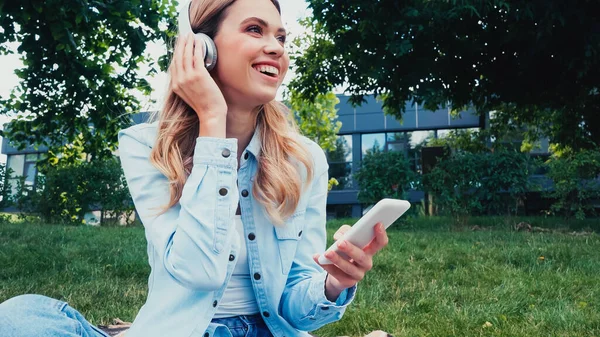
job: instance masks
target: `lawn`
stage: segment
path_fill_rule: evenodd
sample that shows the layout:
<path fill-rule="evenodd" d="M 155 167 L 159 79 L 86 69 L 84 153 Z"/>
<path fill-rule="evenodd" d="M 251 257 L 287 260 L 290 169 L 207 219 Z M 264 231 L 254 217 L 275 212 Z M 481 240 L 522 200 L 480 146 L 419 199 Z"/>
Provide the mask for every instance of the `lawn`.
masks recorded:
<path fill-rule="evenodd" d="M 376 259 L 374 270 L 360 283 L 357 297 L 340 322 L 325 327 L 314 333 L 320 336 L 361 336 L 371 331 L 380 329 L 401 336 L 600 336 L 600 236 L 588 229 L 598 230 L 598 219 L 568 224 L 569 229 L 559 229 L 566 226 L 562 220 L 538 218 L 518 219 L 490 218 L 473 218 L 469 221 L 481 230 L 473 231 L 470 226 L 449 226 L 450 220 L 442 218 L 417 218 L 394 226 L 389 230 L 390 244 Z M 27 223 L 0 224 L 0 302 L 18 294 L 37 293 L 65 300 L 83 313 L 93 324 L 105 324 L 115 317 L 131 322 L 145 298 L 148 271 L 143 230 L 139 227 L 76 227 Z M 525 219 L 534 226 L 553 228 L 552 232 L 516 232 L 511 226 Z M 331 221 L 328 225 L 330 238 L 338 226 L 345 221 Z"/>

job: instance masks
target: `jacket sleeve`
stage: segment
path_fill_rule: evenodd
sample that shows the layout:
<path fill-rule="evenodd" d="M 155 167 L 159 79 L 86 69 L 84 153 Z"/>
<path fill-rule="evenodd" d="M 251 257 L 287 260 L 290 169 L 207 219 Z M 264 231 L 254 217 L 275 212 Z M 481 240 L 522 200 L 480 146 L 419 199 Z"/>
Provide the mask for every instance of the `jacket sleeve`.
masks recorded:
<path fill-rule="evenodd" d="M 232 222 L 238 200 L 237 185 L 237 140 L 200 137 L 196 140 L 192 171 L 185 183 L 179 203 L 161 213 L 170 200 L 169 181 L 149 160 L 151 147 L 144 139 L 144 129 L 132 127 L 119 132 L 119 155 L 128 186 L 137 211 L 144 226 L 147 240 L 159 260 L 153 262 L 153 268 L 163 266 L 173 279 L 183 286 L 190 289 L 209 291 L 218 289 L 225 281 L 228 257 L 232 241 L 228 225 Z"/>
<path fill-rule="evenodd" d="M 353 299 L 356 290 L 356 286 L 343 291 L 335 302 L 329 301 L 325 295 L 325 281 L 327 273 L 317 264 L 312 259 L 313 254 L 317 253 L 322 254 L 326 248 L 326 204 L 328 189 L 328 166 L 323 152 L 319 148 L 318 154 L 315 159 L 315 176 L 313 180 L 305 215 L 305 225 L 303 229 L 303 236 L 298 245 L 296 253 L 280 303 L 281 315 L 296 329 L 304 331 L 314 331 L 327 324 L 341 319 L 347 306 Z"/>

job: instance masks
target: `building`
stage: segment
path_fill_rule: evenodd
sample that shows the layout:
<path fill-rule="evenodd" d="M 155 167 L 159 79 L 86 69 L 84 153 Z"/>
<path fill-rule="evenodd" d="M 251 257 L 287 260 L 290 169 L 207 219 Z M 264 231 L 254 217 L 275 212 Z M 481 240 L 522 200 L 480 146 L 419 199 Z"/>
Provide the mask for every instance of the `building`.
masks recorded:
<path fill-rule="evenodd" d="M 401 123 L 393 117 L 384 115 L 381 102 L 372 97 L 366 97 L 367 102 L 357 107 L 353 107 L 348 101 L 348 96 L 338 96 L 340 103 L 336 106 L 342 126 L 338 136 L 338 144 L 344 147 L 343 151 L 338 150 L 335 156 L 328 153 L 331 177 L 335 177 L 341 183 L 329 193 L 327 209 L 328 217 L 360 217 L 364 211 L 357 198 L 358 188 L 357 183 L 352 180 L 352 175 L 359 167 L 361 161 L 367 150 L 375 146 L 387 151 L 402 151 L 409 160 L 414 171 L 421 172 L 421 154 L 419 145 L 428 139 L 442 137 L 453 129 L 478 129 L 484 126 L 485 119 L 476 114 L 474 110 L 463 111 L 459 113 L 457 117 L 453 117 L 449 108 L 440 109 L 435 111 L 428 110 L 418 105 L 407 102 Z M 423 200 L 424 196 L 422 191 L 410 191 L 408 199 L 412 202 Z"/>

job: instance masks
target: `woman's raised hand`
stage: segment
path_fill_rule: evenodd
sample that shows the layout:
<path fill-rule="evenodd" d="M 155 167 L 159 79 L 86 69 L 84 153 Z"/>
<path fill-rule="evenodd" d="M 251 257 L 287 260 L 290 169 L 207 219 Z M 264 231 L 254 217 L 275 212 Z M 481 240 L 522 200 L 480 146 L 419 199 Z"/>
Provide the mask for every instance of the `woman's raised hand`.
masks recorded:
<path fill-rule="evenodd" d="M 225 137 L 225 132 L 227 109 L 227 105 L 224 97 L 220 89 L 205 67 L 204 60 L 205 47 L 203 42 L 190 33 L 189 35 L 179 39 L 175 47 L 173 58 L 170 68 L 171 78 L 171 87 L 174 93 L 180 97 L 195 111 L 198 116 L 200 124 L 200 136 L 219 137 Z"/>
<path fill-rule="evenodd" d="M 355 285 L 364 278 L 365 274 L 370 271 L 373 265 L 373 256 L 388 244 L 388 237 L 384 226 L 379 222 L 375 227 L 375 235 L 371 242 L 362 249 L 344 240 L 338 244 L 339 250 L 351 258 L 349 262 L 334 251 L 327 251 L 324 256 L 333 263 L 320 266 L 328 272 L 327 280 L 325 286 L 325 293 L 328 299 L 335 301 L 342 291 Z M 338 241 L 351 227 L 347 225 L 343 225 L 334 235 L 334 240 Z M 319 253 L 313 256 L 314 261 L 318 263 Z"/>

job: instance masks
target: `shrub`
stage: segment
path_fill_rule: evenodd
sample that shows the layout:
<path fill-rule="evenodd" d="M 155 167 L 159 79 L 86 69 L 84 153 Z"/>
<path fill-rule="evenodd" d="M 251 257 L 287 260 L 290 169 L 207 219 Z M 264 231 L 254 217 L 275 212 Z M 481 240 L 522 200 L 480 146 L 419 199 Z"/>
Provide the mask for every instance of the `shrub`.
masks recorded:
<path fill-rule="evenodd" d="M 556 200 L 551 206 L 551 210 L 568 218 L 573 217 L 580 219 L 584 218 L 595 213 L 593 203 L 600 202 L 600 151 L 596 150 L 583 150 L 579 152 L 568 152 L 559 156 L 553 156 L 547 161 L 548 171 L 547 175 L 552 179 L 554 188 L 545 195 Z"/>
<path fill-rule="evenodd" d="M 7 168 L 5 164 L 0 164 L 0 198 L 1 196 L 0 205 L 0 210 L 10 206 L 11 202 L 10 198 L 11 186 L 9 182 L 13 171 L 9 168 Z"/>
<path fill-rule="evenodd" d="M 401 152 L 383 151 L 377 148 L 368 151 L 362 161 L 361 166 L 355 174 L 355 178 L 359 186 L 358 200 L 364 204 L 373 204 L 384 198 L 392 198 L 401 199 L 406 198 L 406 192 L 417 183 L 417 175 L 410 168 L 409 162 Z"/>
<path fill-rule="evenodd" d="M 134 210 L 125 179 L 118 159 L 114 158 L 102 161 L 73 163 L 56 167 L 46 168 L 44 176 L 39 176 L 34 189 L 24 184 L 24 179 L 20 179 L 17 183 L 17 192 L 14 198 L 16 206 L 23 212 L 38 214 L 47 222 L 83 223 L 85 213 L 95 210 L 100 210 L 102 221 L 115 220 L 124 215 L 127 223 Z"/>
<path fill-rule="evenodd" d="M 496 152 L 480 153 L 457 152 L 445 159 L 440 160 L 430 173 L 424 175 L 423 180 L 424 189 L 433 196 L 436 207 L 440 213 L 452 215 L 458 218 L 473 215 L 485 214 L 489 215 L 500 214 L 516 214 L 524 197 L 530 186 L 529 177 L 536 164 L 525 154 L 514 151 L 501 150 Z"/>

